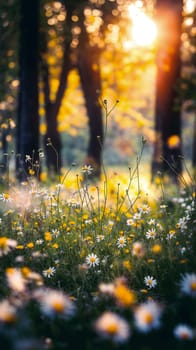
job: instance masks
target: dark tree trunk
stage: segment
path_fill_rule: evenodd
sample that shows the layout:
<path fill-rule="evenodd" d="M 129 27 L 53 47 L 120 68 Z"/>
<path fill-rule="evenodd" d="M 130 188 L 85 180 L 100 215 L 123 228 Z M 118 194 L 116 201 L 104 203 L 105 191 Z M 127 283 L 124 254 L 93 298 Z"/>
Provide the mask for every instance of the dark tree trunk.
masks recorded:
<path fill-rule="evenodd" d="M 24 162 L 26 154 L 30 156 L 34 153 L 34 160 L 36 160 L 39 146 L 39 128 L 38 105 L 38 14 L 39 0 L 21 0 L 20 4 L 21 6 L 20 41 L 20 51 L 19 55 L 20 71 L 20 87 L 18 105 L 17 141 L 17 152 L 20 157 L 21 162 L 17 161 L 17 175 L 20 180 L 24 178 L 28 175 L 28 163 Z M 22 167 L 20 168 L 19 163 Z"/>
<path fill-rule="evenodd" d="M 178 100 L 177 84 L 180 77 L 181 69 L 181 59 L 180 55 L 181 41 L 182 11 L 183 7 L 183 0 L 157 0 L 157 20 L 159 24 L 159 29 L 157 61 L 156 99 L 155 100 L 155 138 L 154 153 L 152 167 L 152 174 L 155 175 L 158 170 L 171 176 L 177 182 L 178 175 L 182 173 L 182 166 L 181 157 L 182 153 L 181 148 L 181 109 L 180 103 Z"/>
<path fill-rule="evenodd" d="M 90 135 L 89 140 L 86 163 L 91 164 L 94 168 L 94 175 L 99 177 L 101 172 L 102 153 L 103 143 L 103 129 L 102 112 L 99 99 L 101 90 L 101 80 L 100 71 L 99 56 L 99 52 L 95 47 L 90 48 L 80 49 L 78 57 L 78 68 L 82 87 L 86 103 L 86 107 L 89 120 L 89 131 Z"/>
<path fill-rule="evenodd" d="M 45 136 L 45 140 L 46 164 L 49 171 L 49 175 L 55 174 L 59 174 L 62 166 L 62 156 L 61 152 L 62 148 L 61 138 L 58 129 L 58 121 L 57 119 L 61 104 L 67 85 L 68 74 L 69 74 L 72 65 L 71 60 L 71 53 L 70 55 L 71 47 L 70 48 L 71 41 L 71 35 L 67 38 L 65 38 L 64 48 L 64 52 L 61 72 L 59 80 L 59 84 L 54 103 L 51 101 L 50 96 L 49 71 L 47 63 L 42 59 L 42 72 L 44 87 L 45 109 L 46 121 L 47 127 L 47 131 Z M 73 7 L 70 3 L 67 9 L 67 16 L 65 25 L 69 27 L 71 32 L 71 18 L 73 11 Z M 44 43 L 43 53 L 47 51 L 46 43 L 46 39 L 44 34 L 42 40 Z"/>
<path fill-rule="evenodd" d="M 193 171 L 194 177 L 195 182 L 196 180 L 196 111 L 194 116 L 193 137 L 193 145 L 192 160 Z"/>
<path fill-rule="evenodd" d="M 61 149 L 62 147 L 60 135 L 58 131 L 58 123 L 57 119 L 59 110 L 61 105 L 61 103 L 67 84 L 67 80 L 70 69 L 70 60 L 69 47 L 66 47 L 65 50 L 64 57 L 59 85 L 58 91 L 56 97 L 55 102 L 51 102 L 50 97 L 49 75 L 48 70 L 48 66 L 44 63 L 42 67 L 43 79 L 44 85 L 45 107 L 46 118 L 47 130 L 45 137 L 46 153 L 46 161 L 47 167 L 50 173 L 59 173 L 62 166 L 62 162 Z"/>

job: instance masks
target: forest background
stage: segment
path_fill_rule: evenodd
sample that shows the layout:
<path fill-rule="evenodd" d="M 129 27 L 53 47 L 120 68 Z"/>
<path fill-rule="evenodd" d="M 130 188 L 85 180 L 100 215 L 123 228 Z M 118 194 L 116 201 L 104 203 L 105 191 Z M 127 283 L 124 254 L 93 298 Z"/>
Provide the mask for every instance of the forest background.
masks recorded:
<path fill-rule="evenodd" d="M 58 1 L 34 0 L 10 0 L 1 2 L 0 30 L 1 34 L 0 46 L 1 52 L 0 79 L 1 169 L 3 173 L 7 165 L 7 156 L 17 158 L 16 168 L 21 179 L 20 164 L 26 167 L 25 156 L 30 155 L 36 162 L 42 151 L 46 154 L 45 167 L 55 172 L 74 163 L 90 162 L 99 168 L 103 156 L 104 162 L 109 165 L 129 165 L 132 158 L 138 154 L 142 137 L 147 140 L 144 152 L 144 161 L 152 164 L 152 172 L 163 168 L 164 160 L 177 163 L 181 154 L 195 166 L 195 133 L 196 42 L 196 20 L 195 16 L 196 4 L 194 0 L 141 1 L 121 0 Z M 177 164 L 176 170 L 181 172 L 181 165 Z M 103 134 L 107 123 L 107 135 Z M 159 85 L 160 80 L 165 82 Z"/>

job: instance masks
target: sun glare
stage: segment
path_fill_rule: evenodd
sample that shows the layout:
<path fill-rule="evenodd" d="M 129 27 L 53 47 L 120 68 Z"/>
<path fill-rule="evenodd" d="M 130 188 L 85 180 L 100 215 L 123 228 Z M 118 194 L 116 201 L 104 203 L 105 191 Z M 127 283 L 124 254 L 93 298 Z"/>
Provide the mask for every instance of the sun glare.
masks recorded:
<path fill-rule="evenodd" d="M 132 39 L 136 45 L 141 46 L 148 46 L 153 44 L 157 36 L 157 28 L 155 22 L 143 12 L 141 8 L 133 4 L 128 7 L 129 15 L 132 21 L 132 30 L 131 35 L 132 33 Z"/>
<path fill-rule="evenodd" d="M 184 11 L 187 13 L 191 13 L 195 10 L 196 6 L 196 1 L 194 0 L 187 0 L 184 5 Z"/>

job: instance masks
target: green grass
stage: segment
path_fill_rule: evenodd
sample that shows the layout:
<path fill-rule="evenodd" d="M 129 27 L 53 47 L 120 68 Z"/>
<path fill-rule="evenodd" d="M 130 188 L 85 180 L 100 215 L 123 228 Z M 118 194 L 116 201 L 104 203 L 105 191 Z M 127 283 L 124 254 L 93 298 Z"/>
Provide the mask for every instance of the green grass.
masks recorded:
<path fill-rule="evenodd" d="M 150 350 L 157 349 L 195 349 L 196 312 L 195 205 L 195 191 L 193 183 L 178 187 L 162 183 L 160 178 L 154 186 L 144 176 L 145 171 L 139 168 L 138 160 L 135 167 L 124 171 L 104 170 L 103 177 L 99 182 L 90 182 L 88 173 L 82 173 L 82 169 L 70 170 L 56 185 L 45 186 L 30 178 L 27 183 L 19 186 L 12 185 L 2 191 L 0 206 L 0 297 L 0 342 L 5 350 L 50 349 L 54 350 L 67 349 L 102 350 L 119 349 Z M 173 332 L 178 325 L 186 325 L 184 333 L 180 330 L 177 337 Z M 150 276 L 156 285 L 146 285 L 144 278 Z M 89 266 L 87 257 L 97 265 Z"/>

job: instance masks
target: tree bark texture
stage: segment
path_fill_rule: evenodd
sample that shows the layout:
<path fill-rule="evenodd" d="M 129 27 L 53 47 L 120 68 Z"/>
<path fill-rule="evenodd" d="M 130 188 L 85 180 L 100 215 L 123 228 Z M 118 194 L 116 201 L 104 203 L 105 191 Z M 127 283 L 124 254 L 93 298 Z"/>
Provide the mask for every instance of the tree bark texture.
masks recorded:
<path fill-rule="evenodd" d="M 38 105 L 38 16 L 39 0 L 21 0 L 21 11 L 20 34 L 20 50 L 19 54 L 20 72 L 20 86 L 18 104 L 17 142 L 17 152 L 20 157 L 22 164 L 22 169 L 19 170 L 19 162 L 17 162 L 17 174 L 20 179 L 24 177 L 28 174 L 28 164 L 24 162 L 26 154 L 32 156 L 33 152 L 35 160 L 37 159 L 37 153 L 39 146 L 39 128 Z"/>
<path fill-rule="evenodd" d="M 99 97 L 100 99 L 101 85 L 100 67 L 99 60 L 99 53 L 96 48 L 92 47 L 85 50 L 80 49 L 78 56 L 78 67 L 81 83 L 82 89 L 84 94 L 85 100 L 89 123 L 89 132 L 90 134 L 86 162 L 90 164 L 94 167 L 94 175 L 100 176 L 101 170 L 102 157 L 103 141 L 103 131 L 102 110 L 100 104 Z"/>
<path fill-rule="evenodd" d="M 181 57 L 180 53 L 181 45 L 181 34 L 182 18 L 183 0 L 157 0 L 157 19 L 159 27 L 157 59 L 157 73 L 156 86 L 155 109 L 155 139 L 154 152 L 152 166 L 152 174 L 155 175 L 158 170 L 164 173 L 168 173 L 176 182 L 178 175 L 182 173 L 181 150 L 182 146 L 181 139 L 181 110 L 180 102 L 177 103 L 178 94 L 177 89 L 177 85 L 181 72 Z"/>

